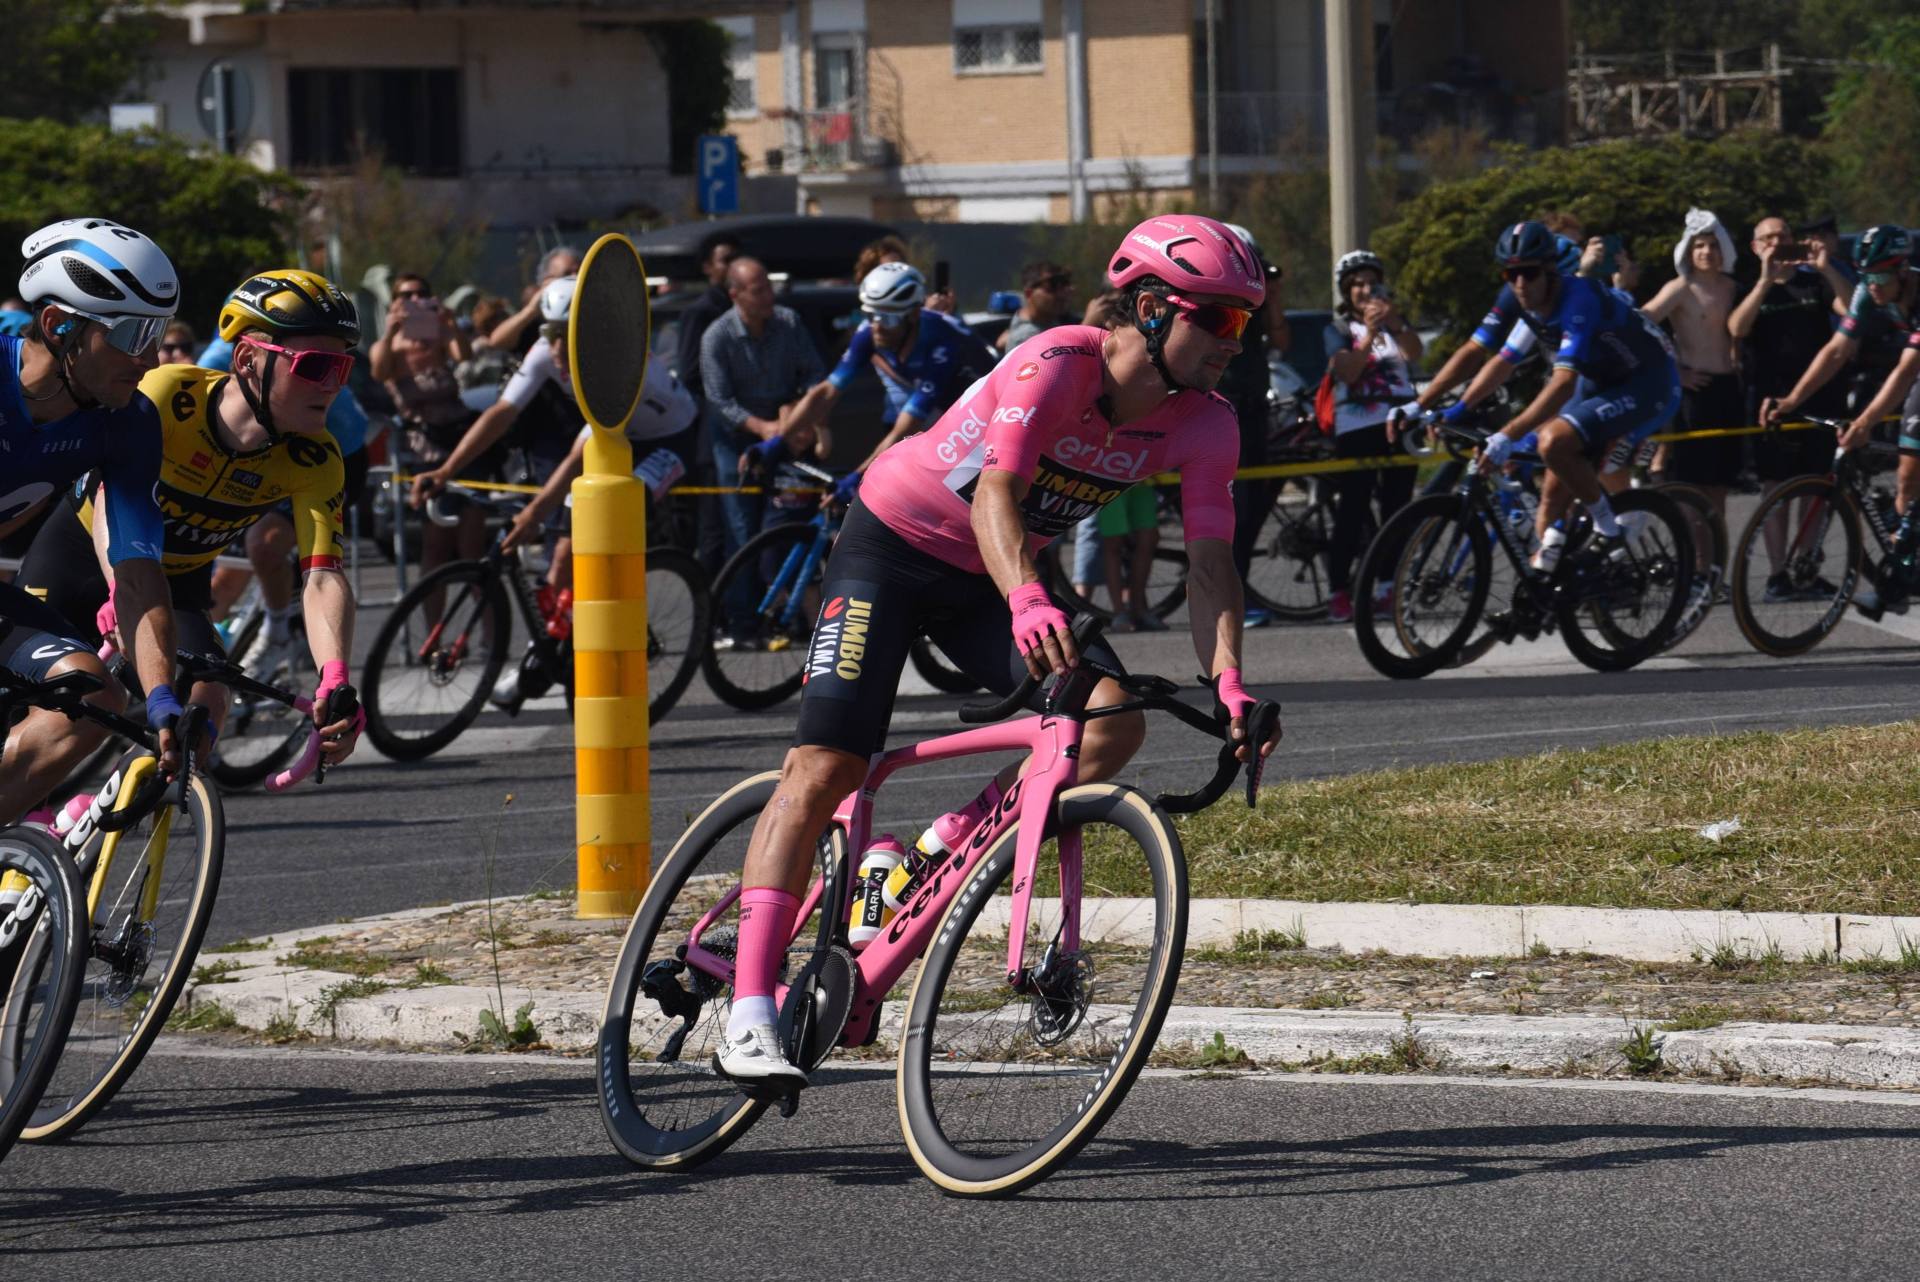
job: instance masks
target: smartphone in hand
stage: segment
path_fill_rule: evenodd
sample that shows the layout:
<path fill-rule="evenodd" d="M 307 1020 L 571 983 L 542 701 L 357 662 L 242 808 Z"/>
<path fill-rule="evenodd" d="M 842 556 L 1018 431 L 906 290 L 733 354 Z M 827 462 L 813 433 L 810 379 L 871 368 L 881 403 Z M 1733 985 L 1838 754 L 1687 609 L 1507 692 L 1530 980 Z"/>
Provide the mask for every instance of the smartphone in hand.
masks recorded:
<path fill-rule="evenodd" d="M 433 341 L 439 337 L 440 323 L 438 312 L 438 301 L 434 299 L 411 298 L 406 300 L 407 305 L 400 327 L 402 336 L 415 341 Z"/>
<path fill-rule="evenodd" d="M 950 281 L 950 263 L 945 260 L 940 260 L 935 263 L 932 293 L 944 293 L 949 289 Z"/>

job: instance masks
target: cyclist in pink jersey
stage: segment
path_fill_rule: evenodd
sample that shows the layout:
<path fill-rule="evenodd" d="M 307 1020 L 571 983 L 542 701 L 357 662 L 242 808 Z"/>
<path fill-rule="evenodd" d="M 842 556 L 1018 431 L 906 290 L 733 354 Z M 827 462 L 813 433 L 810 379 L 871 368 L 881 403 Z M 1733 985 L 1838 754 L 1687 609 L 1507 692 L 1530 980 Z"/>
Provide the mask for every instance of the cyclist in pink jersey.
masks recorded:
<path fill-rule="evenodd" d="M 783 765 L 781 784 L 757 823 L 744 864 L 734 994 L 719 1069 L 738 1080 L 804 1087 L 805 1075 L 783 1057 L 772 998 L 776 971 L 792 931 L 816 845 L 837 803 L 862 783 L 870 756 L 882 747 L 910 641 L 923 632 L 961 669 L 997 694 L 1085 661 L 1108 673 L 1123 669 L 1105 642 L 1077 654 L 1067 613 L 1039 583 L 1034 552 L 1150 474 L 1176 470 L 1181 477 L 1193 642 L 1244 760 L 1274 744 L 1247 745 L 1245 715 L 1255 701 L 1240 681 L 1242 588 L 1233 566 L 1230 485 L 1239 450 L 1239 427 L 1228 403 L 1210 393 L 1239 349 L 1238 335 L 1264 299 L 1264 272 L 1241 238 L 1211 218 L 1168 214 L 1130 231 L 1110 261 L 1109 280 L 1127 295 L 1128 320 L 1113 331 L 1079 326 L 1049 330 L 1020 345 L 922 434 L 897 442 L 869 467 L 826 567 L 795 740 Z M 1082 783 L 1113 777 L 1144 742 L 1145 722 L 1136 712 L 1088 723 L 1077 768 Z M 966 809 L 935 821 L 948 849 L 957 849 L 1023 766 L 1013 766 Z M 1095 690 L 1092 707 L 1125 701 L 1118 685 L 1107 679 Z"/>

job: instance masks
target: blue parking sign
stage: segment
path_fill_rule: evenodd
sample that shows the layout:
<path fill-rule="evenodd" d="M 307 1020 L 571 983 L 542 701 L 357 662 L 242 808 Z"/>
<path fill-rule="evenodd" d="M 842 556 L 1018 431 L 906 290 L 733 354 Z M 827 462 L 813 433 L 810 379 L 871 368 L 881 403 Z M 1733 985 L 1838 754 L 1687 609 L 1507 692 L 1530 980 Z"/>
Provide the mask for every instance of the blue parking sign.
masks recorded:
<path fill-rule="evenodd" d="M 699 203 L 700 212 L 712 214 L 728 214 L 737 212 L 739 205 L 739 153 L 737 140 L 730 135 L 700 135 L 697 140 Z"/>

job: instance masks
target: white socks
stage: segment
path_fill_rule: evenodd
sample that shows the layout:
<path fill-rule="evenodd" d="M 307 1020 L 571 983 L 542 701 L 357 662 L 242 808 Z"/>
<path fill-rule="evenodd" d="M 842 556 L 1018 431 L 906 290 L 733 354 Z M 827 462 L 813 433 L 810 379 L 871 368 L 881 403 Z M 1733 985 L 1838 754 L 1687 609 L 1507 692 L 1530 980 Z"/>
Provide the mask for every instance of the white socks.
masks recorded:
<path fill-rule="evenodd" d="M 727 1028 L 727 1037 L 731 1040 L 737 1039 L 759 1024 L 777 1025 L 777 1013 L 772 996 L 757 996 L 752 997 L 737 997 L 732 1001 Z"/>
<path fill-rule="evenodd" d="M 1622 532 L 1617 518 L 1611 506 L 1609 497 L 1603 494 L 1597 501 L 1587 504 L 1588 513 L 1598 535 L 1609 538 L 1619 537 Z"/>

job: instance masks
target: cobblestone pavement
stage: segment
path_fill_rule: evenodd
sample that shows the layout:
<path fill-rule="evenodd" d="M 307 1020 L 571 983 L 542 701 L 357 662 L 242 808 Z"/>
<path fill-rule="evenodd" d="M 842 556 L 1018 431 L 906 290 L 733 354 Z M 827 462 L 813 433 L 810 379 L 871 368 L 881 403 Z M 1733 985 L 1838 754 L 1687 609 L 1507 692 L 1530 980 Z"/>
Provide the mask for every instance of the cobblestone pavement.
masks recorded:
<path fill-rule="evenodd" d="M 1460 1014 L 1611 1015 L 1700 1026 L 1735 1021 L 1913 1026 L 1920 997 L 1920 958 L 1837 964 L 1817 959 L 1723 957 L 1688 963 L 1632 962 L 1588 955 L 1436 960 L 1285 948 L 1188 950 L 1175 1001 L 1189 1005 Z M 497 900 L 490 911 L 482 904 L 399 921 L 347 924 L 324 938 L 307 938 L 283 954 L 296 963 L 411 983 L 450 983 L 591 994 L 605 988 L 626 928 L 626 921 L 577 921 L 571 898 Z"/>

